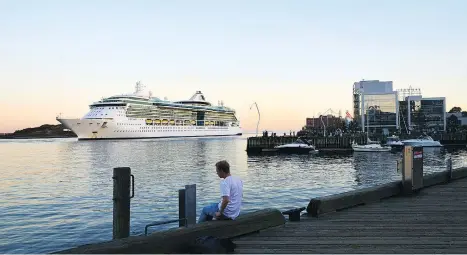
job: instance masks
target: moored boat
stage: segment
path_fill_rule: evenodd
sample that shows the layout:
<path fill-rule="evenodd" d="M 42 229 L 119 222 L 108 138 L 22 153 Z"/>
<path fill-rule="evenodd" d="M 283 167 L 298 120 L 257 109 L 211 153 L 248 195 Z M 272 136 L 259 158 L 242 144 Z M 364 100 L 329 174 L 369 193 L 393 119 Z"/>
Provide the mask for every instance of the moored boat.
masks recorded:
<path fill-rule="evenodd" d="M 276 146 L 274 148 L 277 152 L 287 154 L 315 154 L 319 152 L 320 151 L 316 150 L 315 146 L 311 144 L 305 140 L 298 138 L 295 142 L 287 144 Z"/>
<path fill-rule="evenodd" d="M 401 142 L 405 145 L 413 146 L 430 147 L 442 147 L 441 143 L 438 141 L 433 140 L 431 136 L 425 135 L 427 136 L 420 136 L 420 137 L 416 139 L 412 139 L 404 140 Z"/>
<path fill-rule="evenodd" d="M 379 144 L 373 144 L 359 145 L 355 143 L 352 143 L 352 149 L 356 152 L 387 152 L 391 151 L 391 147 L 389 146 L 383 146 Z"/>

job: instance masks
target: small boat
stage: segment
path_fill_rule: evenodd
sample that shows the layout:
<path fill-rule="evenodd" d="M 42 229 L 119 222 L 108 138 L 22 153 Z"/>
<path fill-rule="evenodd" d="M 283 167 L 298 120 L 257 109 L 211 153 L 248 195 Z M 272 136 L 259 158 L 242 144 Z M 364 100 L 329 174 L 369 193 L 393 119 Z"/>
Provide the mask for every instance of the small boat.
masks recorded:
<path fill-rule="evenodd" d="M 318 153 L 318 149 L 317 151 L 315 147 L 306 141 L 302 140 L 303 139 L 298 138 L 295 142 L 287 144 L 276 146 L 274 148 L 277 152 L 281 153 L 294 154 L 314 154 Z"/>
<path fill-rule="evenodd" d="M 354 142 L 352 144 L 352 149 L 356 152 L 389 152 L 391 151 L 391 147 L 389 146 L 382 146 L 379 144 L 373 144 L 375 143 L 364 145 L 359 145 Z"/>
<path fill-rule="evenodd" d="M 398 149 L 404 147 L 404 143 L 402 142 L 398 136 L 392 135 L 394 136 L 387 137 L 386 146 L 389 146 L 394 149 Z"/>
<path fill-rule="evenodd" d="M 427 136 L 420 136 L 420 137 L 416 139 L 412 139 L 404 140 L 402 141 L 404 145 L 414 146 L 431 147 L 442 147 L 441 143 L 438 141 L 434 141 L 430 136 L 426 135 Z"/>
<path fill-rule="evenodd" d="M 389 152 L 391 151 L 391 147 L 389 146 L 382 146 L 379 141 L 374 141 L 370 140 L 369 136 L 369 132 L 368 117 L 367 119 L 367 134 L 366 132 L 367 140 L 367 144 L 365 145 L 359 145 L 353 141 L 352 144 L 352 148 L 354 152 Z"/>

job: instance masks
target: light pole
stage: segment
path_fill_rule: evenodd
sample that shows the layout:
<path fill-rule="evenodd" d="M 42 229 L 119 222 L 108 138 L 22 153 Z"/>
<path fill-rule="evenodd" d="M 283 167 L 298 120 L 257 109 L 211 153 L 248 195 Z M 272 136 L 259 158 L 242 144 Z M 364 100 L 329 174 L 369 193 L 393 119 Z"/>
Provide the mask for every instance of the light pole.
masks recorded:
<path fill-rule="evenodd" d="M 252 109 L 253 105 L 255 105 L 258 113 L 258 118 L 256 130 L 256 136 L 258 136 L 258 129 L 260 121 L 260 112 L 258 106 L 256 102 L 255 102 L 250 106 L 250 110 Z"/>
<path fill-rule="evenodd" d="M 322 123 L 323 127 L 323 134 L 325 138 L 326 136 L 326 126 L 323 120 L 322 119 L 322 115 L 320 115 L 320 119 Z"/>
<path fill-rule="evenodd" d="M 321 114 L 322 113 L 318 113 L 320 117 L 319 117 L 323 125 L 323 131 L 324 131 L 323 133 L 326 138 L 326 126 L 323 120 L 322 121 L 322 117 L 323 115 L 328 113 L 329 112 L 333 113 L 334 114 L 336 113 L 330 108 L 328 109 L 324 112 Z M 326 118 L 328 118 L 327 116 Z"/>

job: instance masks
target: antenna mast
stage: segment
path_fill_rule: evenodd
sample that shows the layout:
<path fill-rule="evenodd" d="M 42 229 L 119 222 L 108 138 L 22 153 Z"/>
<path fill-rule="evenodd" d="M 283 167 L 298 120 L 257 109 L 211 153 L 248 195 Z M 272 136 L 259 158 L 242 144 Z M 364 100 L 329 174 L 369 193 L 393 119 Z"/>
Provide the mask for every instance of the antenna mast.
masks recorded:
<path fill-rule="evenodd" d="M 138 81 L 137 83 L 136 81 L 135 89 L 135 93 L 133 94 L 138 94 L 143 91 L 145 86 L 140 82 L 142 81 Z"/>

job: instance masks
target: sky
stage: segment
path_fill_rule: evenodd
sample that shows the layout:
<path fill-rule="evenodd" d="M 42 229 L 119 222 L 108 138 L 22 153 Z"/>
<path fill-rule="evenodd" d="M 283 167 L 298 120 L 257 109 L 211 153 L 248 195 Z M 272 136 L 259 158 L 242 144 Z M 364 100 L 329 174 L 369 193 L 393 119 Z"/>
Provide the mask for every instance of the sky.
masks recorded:
<path fill-rule="evenodd" d="M 187 99 L 198 90 L 202 91 L 207 99 L 216 105 L 219 99 L 236 110 L 244 130 L 255 130 L 258 116 L 255 108 L 249 108 L 256 101 L 261 113 L 260 130 L 299 130 L 305 123 L 305 119 L 331 108 L 334 112 L 352 110 L 352 84 L 363 79 L 389 80 L 394 82 L 394 89 L 411 87 L 420 88 L 425 97 L 446 97 L 448 109 L 457 105 L 467 110 L 467 1 L 463 0 L 351 0 L 328 0 L 324 1 L 304 0 L 239 0 L 235 1 L 181 0 L 164 1 L 160 0 L 67 0 L 0 0 L 0 132 L 7 132 L 43 124 L 59 124 L 54 118 L 60 113 L 67 117 L 80 118 L 86 114 L 89 104 L 104 97 L 133 91 L 136 81 L 140 80 L 156 96 L 173 100 Z"/>

